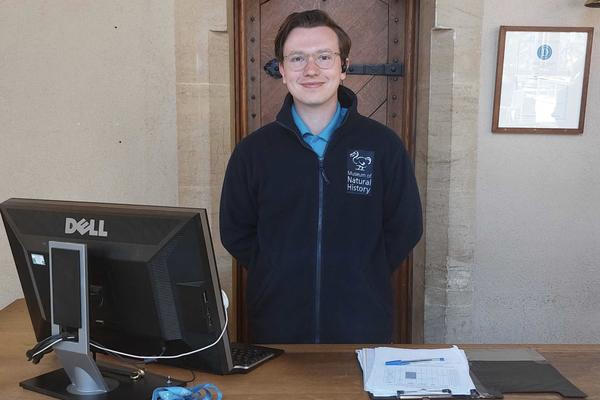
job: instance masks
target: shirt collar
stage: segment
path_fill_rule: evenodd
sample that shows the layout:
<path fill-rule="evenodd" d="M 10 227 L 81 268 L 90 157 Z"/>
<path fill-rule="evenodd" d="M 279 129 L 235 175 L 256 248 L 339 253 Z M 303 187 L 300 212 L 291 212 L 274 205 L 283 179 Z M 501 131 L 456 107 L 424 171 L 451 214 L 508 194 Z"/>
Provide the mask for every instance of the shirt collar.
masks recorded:
<path fill-rule="evenodd" d="M 328 142 L 332 134 L 339 125 L 342 113 L 341 110 L 341 106 L 338 100 L 335 113 L 327 125 L 318 135 L 319 138 L 327 142 Z M 291 110 L 292 116 L 295 123 L 302 137 L 303 135 L 309 134 L 313 134 L 308 127 L 301 118 L 297 112 L 295 107 L 292 103 Z"/>

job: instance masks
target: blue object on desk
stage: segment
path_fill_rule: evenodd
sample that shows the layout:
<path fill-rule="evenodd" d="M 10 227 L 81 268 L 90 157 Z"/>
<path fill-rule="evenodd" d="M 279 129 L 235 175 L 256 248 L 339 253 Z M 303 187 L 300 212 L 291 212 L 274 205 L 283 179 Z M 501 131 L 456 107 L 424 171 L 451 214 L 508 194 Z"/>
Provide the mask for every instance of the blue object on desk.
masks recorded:
<path fill-rule="evenodd" d="M 385 364 L 386 365 L 396 366 L 407 365 L 414 363 L 424 362 L 439 361 L 444 361 L 444 358 L 429 358 L 431 359 L 426 359 L 406 360 L 396 360 L 386 361 Z"/>
<path fill-rule="evenodd" d="M 169 387 L 160 387 L 155 389 L 153 393 L 152 400 L 222 400 L 222 393 L 215 385 L 209 384 L 201 384 L 194 387 L 187 389 L 189 388 L 175 386 Z M 214 393 L 215 397 L 212 397 Z"/>

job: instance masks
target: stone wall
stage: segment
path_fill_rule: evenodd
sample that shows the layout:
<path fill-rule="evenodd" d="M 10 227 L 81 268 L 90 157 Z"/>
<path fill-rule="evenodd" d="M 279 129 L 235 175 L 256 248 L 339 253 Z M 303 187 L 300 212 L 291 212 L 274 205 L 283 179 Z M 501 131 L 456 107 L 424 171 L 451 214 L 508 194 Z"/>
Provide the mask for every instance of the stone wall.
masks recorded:
<path fill-rule="evenodd" d="M 598 179 L 599 119 L 595 111 L 600 103 L 598 80 L 600 11 L 584 7 L 580 0 L 485 1 L 477 0 L 436 0 L 435 23 L 431 32 L 427 175 L 425 302 L 425 341 L 440 343 L 492 342 L 501 343 L 596 343 L 600 327 L 600 314 L 596 310 L 600 297 L 600 276 L 596 269 L 600 248 L 597 232 L 600 225 L 600 214 L 595 206 L 600 199 L 600 183 Z M 530 26 L 578 26 L 595 28 L 585 130 L 582 136 L 495 134 L 490 131 L 499 29 L 501 25 Z"/>
<path fill-rule="evenodd" d="M 231 258 L 222 246 L 220 240 L 218 215 L 220 195 L 224 173 L 232 147 L 231 119 L 230 52 L 230 32 L 228 32 L 228 2 L 220 0 L 176 0 L 175 5 L 175 13 L 177 112 L 177 139 L 179 178 L 179 205 L 204 208 L 208 210 L 220 277 L 223 288 L 232 299 L 232 269 Z"/>
<path fill-rule="evenodd" d="M 480 0 L 437 0 L 434 25 L 431 31 L 429 121 L 426 220 L 425 325 L 425 342 L 470 342 L 472 337 L 471 315 L 473 302 L 472 278 L 475 230 L 475 202 L 479 85 L 480 41 L 483 4 Z"/>
<path fill-rule="evenodd" d="M 34 1 L 9 0 L 0 2 L 0 127 L 0 201 L 13 197 L 167 205 L 177 205 L 177 135 L 175 93 L 175 50 L 173 1 L 145 0 L 86 2 L 73 2 L 68 0 Z M 23 295 L 3 226 L 0 230 L 0 308 Z"/>

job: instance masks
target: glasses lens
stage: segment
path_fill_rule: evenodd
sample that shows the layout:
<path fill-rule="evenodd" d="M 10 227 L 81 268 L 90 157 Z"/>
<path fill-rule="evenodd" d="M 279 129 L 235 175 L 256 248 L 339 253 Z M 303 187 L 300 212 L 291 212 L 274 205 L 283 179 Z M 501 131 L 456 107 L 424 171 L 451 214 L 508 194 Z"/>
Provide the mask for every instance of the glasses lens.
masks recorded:
<path fill-rule="evenodd" d="M 294 54 L 290 55 L 287 59 L 292 69 L 296 71 L 304 68 L 306 64 L 307 56 L 303 54 L 299 53 L 298 54 Z"/>
<path fill-rule="evenodd" d="M 323 69 L 327 69 L 332 67 L 333 66 L 334 58 L 334 54 L 330 52 L 322 52 L 324 53 L 320 53 L 315 56 L 315 61 L 318 66 Z"/>

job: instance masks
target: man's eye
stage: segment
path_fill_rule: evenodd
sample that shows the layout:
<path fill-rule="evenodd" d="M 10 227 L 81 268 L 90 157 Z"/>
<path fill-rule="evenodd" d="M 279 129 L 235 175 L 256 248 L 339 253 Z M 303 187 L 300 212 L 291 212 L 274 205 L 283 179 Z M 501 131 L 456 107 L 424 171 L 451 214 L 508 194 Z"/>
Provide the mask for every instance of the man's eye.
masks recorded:
<path fill-rule="evenodd" d="M 323 53 L 318 55 L 319 60 L 323 61 L 327 61 L 331 60 L 333 56 L 329 53 Z"/>
<path fill-rule="evenodd" d="M 305 57 L 302 55 L 294 55 L 290 57 L 290 62 L 295 63 L 300 63 L 304 61 Z"/>

